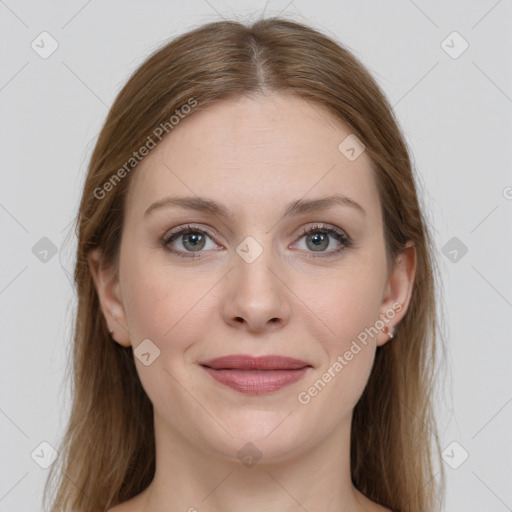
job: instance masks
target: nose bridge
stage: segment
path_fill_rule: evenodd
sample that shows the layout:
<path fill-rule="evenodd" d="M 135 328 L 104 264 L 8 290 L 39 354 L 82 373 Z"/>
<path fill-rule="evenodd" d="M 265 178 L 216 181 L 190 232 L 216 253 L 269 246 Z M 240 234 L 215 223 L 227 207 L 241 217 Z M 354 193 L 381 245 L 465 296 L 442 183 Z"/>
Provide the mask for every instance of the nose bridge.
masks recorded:
<path fill-rule="evenodd" d="M 229 274 L 229 291 L 224 307 L 225 321 L 239 323 L 243 320 L 252 329 L 260 329 L 268 324 L 274 324 L 278 321 L 287 323 L 290 309 L 285 287 L 283 283 L 282 268 L 273 250 L 270 236 L 258 240 L 249 236 L 238 245 L 233 260 L 233 270 Z"/>
<path fill-rule="evenodd" d="M 235 267 L 235 278 L 237 282 L 237 290 L 243 293 L 254 301 L 259 302 L 269 302 L 270 299 L 279 293 L 277 279 L 276 275 L 269 269 L 278 266 L 276 260 L 271 243 L 271 237 L 266 237 L 264 241 L 261 236 L 259 241 L 250 236 L 244 239 L 236 248 Z"/>

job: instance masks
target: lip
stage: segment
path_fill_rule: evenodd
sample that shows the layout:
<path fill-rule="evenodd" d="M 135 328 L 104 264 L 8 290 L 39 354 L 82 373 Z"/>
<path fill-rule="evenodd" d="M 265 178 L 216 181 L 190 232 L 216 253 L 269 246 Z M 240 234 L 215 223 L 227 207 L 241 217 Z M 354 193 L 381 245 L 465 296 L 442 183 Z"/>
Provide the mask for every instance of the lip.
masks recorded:
<path fill-rule="evenodd" d="M 251 370 L 295 370 L 308 366 L 312 366 L 308 362 L 284 356 L 276 355 L 271 355 L 255 357 L 243 354 L 236 354 L 221 357 L 201 362 L 200 364 L 215 369 L 228 369 Z"/>
<path fill-rule="evenodd" d="M 215 380 L 235 390 L 246 394 L 259 395 L 273 392 L 298 381 L 313 367 L 305 361 L 283 356 L 265 356 L 255 357 L 241 354 L 237 355 L 224 356 L 199 363 Z"/>

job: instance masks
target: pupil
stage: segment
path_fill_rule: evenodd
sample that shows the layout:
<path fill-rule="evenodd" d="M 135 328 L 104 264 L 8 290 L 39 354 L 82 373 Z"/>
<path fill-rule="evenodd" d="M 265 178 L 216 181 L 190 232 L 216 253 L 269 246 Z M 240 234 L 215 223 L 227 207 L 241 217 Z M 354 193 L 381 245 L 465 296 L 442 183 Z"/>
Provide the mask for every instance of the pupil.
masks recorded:
<path fill-rule="evenodd" d="M 197 248 L 197 247 L 201 248 L 201 241 L 202 235 L 200 234 L 194 233 L 196 234 L 186 234 L 185 237 L 185 242 L 191 245 L 192 247 Z"/>
<path fill-rule="evenodd" d="M 323 248 L 325 248 L 325 243 L 326 235 L 321 233 L 317 233 L 313 235 L 311 235 L 311 239 L 316 247 L 320 247 L 323 243 Z"/>

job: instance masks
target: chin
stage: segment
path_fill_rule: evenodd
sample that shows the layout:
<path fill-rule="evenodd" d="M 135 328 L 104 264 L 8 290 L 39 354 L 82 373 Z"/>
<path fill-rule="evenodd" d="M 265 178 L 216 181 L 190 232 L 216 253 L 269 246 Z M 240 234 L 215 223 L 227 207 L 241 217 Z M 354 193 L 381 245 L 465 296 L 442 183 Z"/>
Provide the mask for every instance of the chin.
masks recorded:
<path fill-rule="evenodd" d="M 219 421 L 226 427 L 231 436 L 217 428 L 215 438 L 211 438 L 212 430 L 204 433 L 209 437 L 204 440 L 211 448 L 232 460 L 233 455 L 242 462 L 245 457 L 259 460 L 259 463 L 271 463 L 282 462 L 298 454 L 299 450 L 305 450 L 307 444 L 314 444 L 315 427 L 306 424 L 293 414 L 289 414 L 291 409 L 284 409 L 279 411 L 255 410 L 233 417 L 229 420 L 225 418 Z"/>

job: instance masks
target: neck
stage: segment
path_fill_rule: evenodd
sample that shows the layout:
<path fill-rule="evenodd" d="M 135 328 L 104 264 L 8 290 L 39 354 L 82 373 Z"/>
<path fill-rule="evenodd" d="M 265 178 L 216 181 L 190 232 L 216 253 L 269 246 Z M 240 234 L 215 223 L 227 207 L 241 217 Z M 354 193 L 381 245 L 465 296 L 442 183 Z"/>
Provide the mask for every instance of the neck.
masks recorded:
<path fill-rule="evenodd" d="M 245 512 L 260 512 L 263 506 L 266 512 L 290 512 L 300 510 L 315 511 L 363 511 L 365 499 L 353 486 L 350 475 L 350 418 L 323 440 L 321 445 L 298 447 L 296 455 L 266 457 L 272 450 L 266 450 L 264 441 L 254 443 L 258 448 L 246 447 L 244 453 L 254 457 L 261 446 L 261 458 L 252 466 L 250 458 L 240 459 L 209 448 L 195 446 L 174 431 L 170 432 L 162 419 L 155 416 L 156 468 L 154 479 L 141 498 L 143 512 L 162 512 L 185 511 L 189 512 L 241 510 Z M 233 438 L 228 441 L 233 445 Z M 239 450 L 233 449 L 235 455 Z"/>

